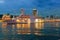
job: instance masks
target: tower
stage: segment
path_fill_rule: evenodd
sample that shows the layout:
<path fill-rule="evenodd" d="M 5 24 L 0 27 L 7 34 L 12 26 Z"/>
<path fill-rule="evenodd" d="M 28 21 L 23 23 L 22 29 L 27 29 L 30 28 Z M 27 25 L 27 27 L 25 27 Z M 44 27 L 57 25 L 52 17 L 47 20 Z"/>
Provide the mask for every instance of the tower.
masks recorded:
<path fill-rule="evenodd" d="M 33 16 L 37 17 L 38 16 L 37 9 L 33 9 Z"/>
<path fill-rule="evenodd" d="M 20 12 L 21 10 L 21 15 L 24 15 L 24 9 L 22 7 L 21 9 Z"/>

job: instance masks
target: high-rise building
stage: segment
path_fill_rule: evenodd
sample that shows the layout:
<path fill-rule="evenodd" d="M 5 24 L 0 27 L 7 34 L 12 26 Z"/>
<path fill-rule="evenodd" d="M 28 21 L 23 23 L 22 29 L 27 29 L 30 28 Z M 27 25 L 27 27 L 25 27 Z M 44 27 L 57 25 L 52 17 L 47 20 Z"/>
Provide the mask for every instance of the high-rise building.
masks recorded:
<path fill-rule="evenodd" d="M 33 9 L 33 16 L 37 17 L 38 16 L 37 9 Z"/>

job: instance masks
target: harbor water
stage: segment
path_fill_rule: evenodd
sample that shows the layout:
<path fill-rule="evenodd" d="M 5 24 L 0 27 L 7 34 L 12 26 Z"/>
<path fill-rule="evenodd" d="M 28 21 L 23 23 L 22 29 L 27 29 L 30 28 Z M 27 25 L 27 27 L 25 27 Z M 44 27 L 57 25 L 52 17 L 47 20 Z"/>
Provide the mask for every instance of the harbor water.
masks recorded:
<path fill-rule="evenodd" d="M 11 24 L 10 22 L 10 24 L 6 22 L 0 22 L 0 40 L 59 40 L 60 36 L 59 37 L 60 33 L 60 22 L 43 22 L 37 23 L 39 22 L 34 23 L 22 24 L 19 23 L 15 24 Z"/>

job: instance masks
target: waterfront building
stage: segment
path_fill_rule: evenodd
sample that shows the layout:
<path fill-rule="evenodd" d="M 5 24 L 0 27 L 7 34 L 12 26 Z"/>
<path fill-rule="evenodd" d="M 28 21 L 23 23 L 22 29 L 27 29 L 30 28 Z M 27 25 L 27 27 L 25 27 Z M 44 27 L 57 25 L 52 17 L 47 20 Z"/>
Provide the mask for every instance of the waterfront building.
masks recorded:
<path fill-rule="evenodd" d="M 22 7 L 20 11 L 21 12 L 20 16 L 16 17 L 16 22 L 19 22 L 30 23 L 30 16 L 29 15 L 25 15 L 24 13 L 24 9 Z"/>
<path fill-rule="evenodd" d="M 16 19 L 17 22 L 26 22 L 26 23 L 30 22 L 30 16 L 28 15 L 20 15 L 22 16 L 18 16 Z"/>
<path fill-rule="evenodd" d="M 38 13 L 37 9 L 33 9 L 33 16 L 36 17 L 38 16 Z"/>
<path fill-rule="evenodd" d="M 5 20 L 3 21 L 7 20 L 11 20 L 11 19 L 10 15 L 4 14 L 2 18 L 2 20 Z"/>

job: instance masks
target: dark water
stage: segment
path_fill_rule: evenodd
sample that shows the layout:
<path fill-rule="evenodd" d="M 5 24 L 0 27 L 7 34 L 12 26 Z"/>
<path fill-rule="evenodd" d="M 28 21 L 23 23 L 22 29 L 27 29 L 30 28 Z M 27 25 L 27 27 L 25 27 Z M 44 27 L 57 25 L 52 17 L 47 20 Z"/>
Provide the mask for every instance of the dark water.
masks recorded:
<path fill-rule="evenodd" d="M 9 24 L 2 22 L 4 23 L 0 23 L 0 40 L 60 40 L 60 22 L 50 22 L 40 23 L 36 23 L 28 24 L 30 23 L 26 24 Z"/>

